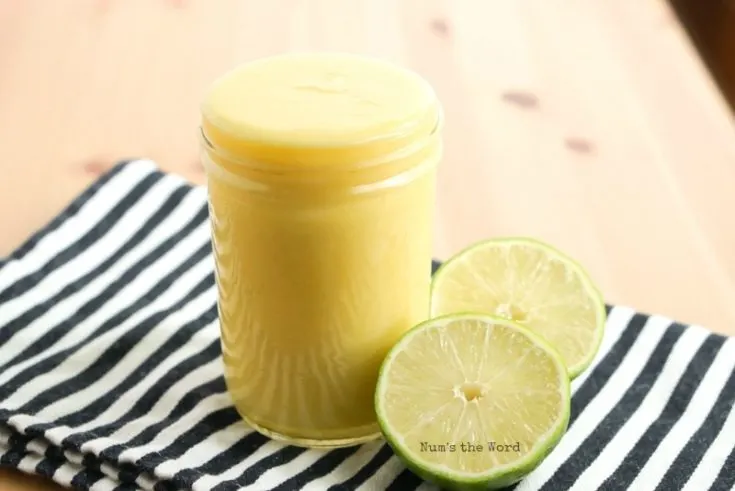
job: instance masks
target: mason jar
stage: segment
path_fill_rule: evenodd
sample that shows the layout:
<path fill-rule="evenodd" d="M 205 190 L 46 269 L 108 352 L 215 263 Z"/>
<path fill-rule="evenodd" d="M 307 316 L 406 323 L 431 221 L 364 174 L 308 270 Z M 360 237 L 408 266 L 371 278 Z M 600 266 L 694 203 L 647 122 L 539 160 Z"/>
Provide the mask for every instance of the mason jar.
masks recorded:
<path fill-rule="evenodd" d="M 364 442 L 380 435 L 372 402 L 380 364 L 388 351 L 407 330 L 428 317 L 436 172 L 442 153 L 440 105 L 430 85 L 415 73 L 390 63 L 356 55 L 334 53 L 284 54 L 240 66 L 213 82 L 202 103 L 201 143 L 203 164 L 206 170 L 225 380 L 236 409 L 250 426 L 267 436 L 296 445 L 314 447 L 338 447 Z"/>

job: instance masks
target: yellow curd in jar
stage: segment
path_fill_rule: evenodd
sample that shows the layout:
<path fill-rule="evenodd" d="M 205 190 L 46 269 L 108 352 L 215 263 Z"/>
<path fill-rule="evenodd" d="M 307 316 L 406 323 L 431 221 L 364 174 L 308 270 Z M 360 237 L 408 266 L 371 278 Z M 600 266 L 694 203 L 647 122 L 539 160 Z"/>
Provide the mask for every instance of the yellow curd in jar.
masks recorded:
<path fill-rule="evenodd" d="M 348 54 L 317 53 L 284 55 L 258 60 L 236 68 L 213 83 L 202 104 L 202 157 L 206 169 L 226 384 L 238 411 L 255 429 L 271 437 L 306 446 L 342 446 L 369 440 L 379 435 L 372 403 L 378 369 L 388 350 L 406 330 L 428 317 L 436 168 L 441 156 L 441 112 L 433 89 L 417 74 L 385 62 Z"/>

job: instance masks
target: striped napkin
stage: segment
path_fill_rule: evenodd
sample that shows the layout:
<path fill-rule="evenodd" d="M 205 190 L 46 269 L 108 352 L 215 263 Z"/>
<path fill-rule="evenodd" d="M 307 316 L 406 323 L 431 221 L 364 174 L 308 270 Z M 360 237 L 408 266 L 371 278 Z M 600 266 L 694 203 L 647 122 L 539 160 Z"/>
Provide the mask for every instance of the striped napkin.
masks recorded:
<path fill-rule="evenodd" d="M 205 190 L 162 172 L 150 161 L 133 161 L 117 166 L 75 200 L 65 211 L 0 263 L 0 464 L 49 477 L 63 485 L 92 490 L 353 490 L 435 490 L 406 470 L 382 441 L 334 451 L 307 450 L 276 443 L 246 428 L 231 405 L 223 383 Z M 694 326 L 686 326 L 658 316 L 647 316 L 622 307 L 611 307 L 603 347 L 592 368 L 573 383 L 572 425 L 560 444 L 536 471 L 515 487 L 518 491 L 543 490 L 730 490 L 735 484 L 735 341 Z"/>

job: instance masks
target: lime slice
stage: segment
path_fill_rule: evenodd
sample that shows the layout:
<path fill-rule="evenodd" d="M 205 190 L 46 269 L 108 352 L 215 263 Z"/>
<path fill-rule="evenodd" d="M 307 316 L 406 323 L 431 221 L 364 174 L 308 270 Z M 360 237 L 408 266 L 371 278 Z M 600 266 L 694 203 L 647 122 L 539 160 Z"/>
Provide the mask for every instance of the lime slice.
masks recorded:
<path fill-rule="evenodd" d="M 409 331 L 390 351 L 382 365 L 376 390 L 376 414 L 385 438 L 407 467 L 423 478 L 451 490 L 480 489 L 499 489 L 518 481 L 537 466 L 556 445 L 567 428 L 570 411 L 570 382 L 563 362 L 556 351 L 537 335 L 517 324 L 505 319 L 479 314 L 458 314 L 431 319 Z"/>
<path fill-rule="evenodd" d="M 505 238 L 481 242 L 459 253 L 442 265 L 435 275 L 432 285 L 431 312 L 433 317 L 458 312 L 482 312 L 511 319 L 541 335 L 559 352 L 567 367 L 570 377 L 574 378 L 587 368 L 598 351 L 604 330 L 606 314 L 602 296 L 582 267 L 570 258 L 549 245 L 527 238 Z"/>

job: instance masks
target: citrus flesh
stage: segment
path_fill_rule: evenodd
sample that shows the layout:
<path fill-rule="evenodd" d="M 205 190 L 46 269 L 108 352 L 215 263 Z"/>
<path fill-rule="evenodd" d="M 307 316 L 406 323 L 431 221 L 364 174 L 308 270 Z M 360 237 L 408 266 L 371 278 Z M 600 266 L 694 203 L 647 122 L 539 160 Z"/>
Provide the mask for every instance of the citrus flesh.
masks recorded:
<path fill-rule="evenodd" d="M 391 349 L 382 366 L 376 391 L 376 411 L 383 434 L 395 452 L 415 474 L 449 489 L 498 489 L 518 481 L 537 466 L 558 442 L 568 426 L 570 406 L 569 376 L 559 354 L 540 337 L 519 325 L 505 319 L 479 314 L 461 314 L 440 317 L 425 322 L 410 331 Z"/>
<path fill-rule="evenodd" d="M 572 259 L 549 245 L 527 238 L 503 238 L 481 242 L 459 253 L 443 264 L 437 272 L 432 283 L 431 312 L 433 317 L 459 312 L 483 312 L 507 318 L 521 324 L 543 337 L 559 352 L 567 367 L 570 377 L 574 378 L 589 366 L 598 350 L 603 335 L 606 313 L 602 297 L 584 269 Z"/>

